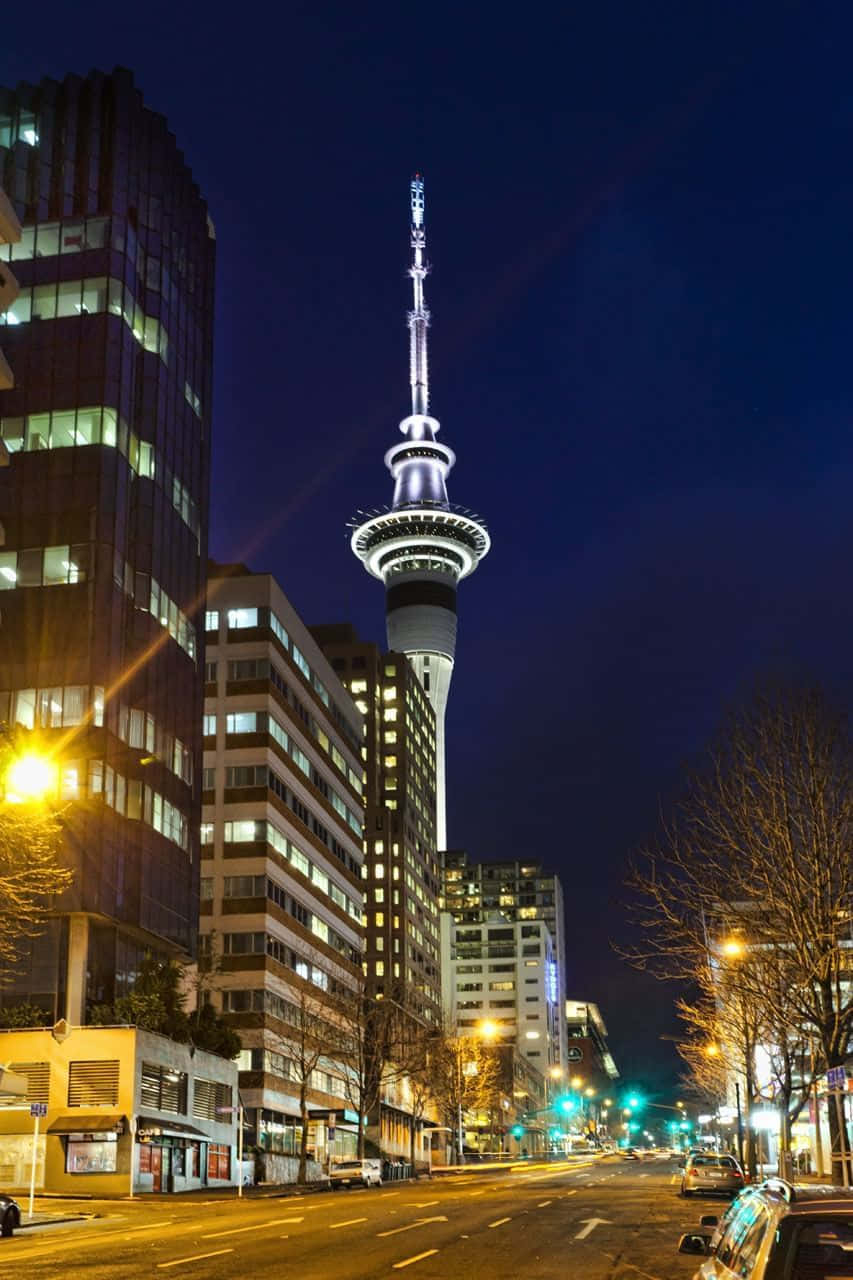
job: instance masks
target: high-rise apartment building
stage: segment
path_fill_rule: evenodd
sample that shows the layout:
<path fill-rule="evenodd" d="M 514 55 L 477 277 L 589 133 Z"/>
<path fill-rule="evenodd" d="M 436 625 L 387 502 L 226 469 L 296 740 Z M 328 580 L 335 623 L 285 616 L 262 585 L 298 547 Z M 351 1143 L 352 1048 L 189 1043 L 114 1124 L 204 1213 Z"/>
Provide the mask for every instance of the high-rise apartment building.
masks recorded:
<path fill-rule="evenodd" d="M 474 1026 L 479 1018 L 495 1020 L 504 1036 L 515 1037 L 520 1052 L 533 1059 L 541 1071 L 566 1062 L 564 913 L 561 880 L 536 861 L 472 863 L 464 851 L 451 850 L 444 857 L 442 905 L 442 969 L 445 1006 L 458 1026 Z"/>
<path fill-rule="evenodd" d="M 57 753 L 65 812 L 65 851 L 76 876 L 47 932 L 0 994 L 6 1003 L 28 1000 L 80 1024 L 92 1003 L 110 1002 L 133 982 L 142 955 L 193 952 L 198 906 L 202 680 L 197 615 L 204 606 L 209 476 L 215 243 L 207 208 L 165 119 L 146 107 L 128 71 L 0 88 L 0 180 L 23 226 L 20 242 L 0 248 L 0 273 L 9 261 L 21 290 L 0 316 L 0 342 L 15 373 L 15 387 L 0 391 L 0 436 L 11 461 L 0 473 L 0 718 L 37 732 L 42 750 Z"/>
<path fill-rule="evenodd" d="M 441 1014 L 439 911 L 440 872 L 436 847 L 436 717 L 427 696 L 405 654 L 381 652 L 376 645 L 360 641 L 351 625 L 316 626 L 311 630 L 365 718 L 365 852 L 364 873 L 365 907 L 365 959 L 370 987 L 376 994 L 395 999 L 427 1022 L 439 1022 Z"/>
<path fill-rule="evenodd" d="M 294 1075 L 293 1037 L 304 1032 L 306 1003 L 312 1018 L 322 1022 L 325 1001 L 333 1023 L 342 997 L 361 990 L 363 889 L 362 717 L 322 652 L 270 574 L 252 573 L 243 566 L 210 564 L 206 643 L 201 906 L 202 951 L 212 954 L 218 970 L 214 997 L 242 1037 L 241 1090 L 251 1141 L 268 1154 L 293 1154 L 300 1114 L 298 1082 Z M 348 1109 L 343 1070 L 332 1060 L 321 1059 L 311 1081 L 309 1100 L 325 1122 L 330 1109 Z M 356 1136 L 339 1132 L 336 1151 L 344 1155 Z M 318 1128 L 315 1147 L 326 1142 Z"/>
<path fill-rule="evenodd" d="M 455 658 L 458 583 L 473 572 L 491 545 L 484 523 L 468 509 L 449 503 L 446 480 L 456 460 L 454 452 L 436 439 L 441 424 L 430 412 L 427 343 L 430 314 L 425 302 L 424 281 L 429 269 L 426 258 L 424 179 L 417 174 L 410 184 L 410 235 L 413 306 L 409 314 L 411 413 L 399 423 L 403 439 L 387 451 L 384 460 L 395 482 L 391 507 L 355 520 L 350 546 L 369 572 L 385 585 L 387 638 L 390 650 L 407 654 L 436 714 L 436 815 L 438 849 L 446 849 L 445 712 Z"/>

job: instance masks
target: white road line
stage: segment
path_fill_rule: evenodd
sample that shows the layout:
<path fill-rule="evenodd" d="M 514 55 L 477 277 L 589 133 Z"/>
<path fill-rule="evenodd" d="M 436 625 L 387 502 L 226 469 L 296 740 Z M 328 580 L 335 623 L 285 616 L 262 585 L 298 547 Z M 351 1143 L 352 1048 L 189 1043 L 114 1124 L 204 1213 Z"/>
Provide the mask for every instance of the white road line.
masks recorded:
<path fill-rule="evenodd" d="M 419 1261 L 425 1258 L 433 1255 L 439 1251 L 436 1249 L 431 1249 L 394 1264 L 392 1269 L 401 1269 Z"/>
<path fill-rule="evenodd" d="M 393 1191 L 391 1192 L 382 1192 L 381 1194 L 383 1198 L 388 1198 L 392 1196 L 398 1196 L 402 1194 L 400 1191 Z"/>
<path fill-rule="evenodd" d="M 223 1255 L 234 1251 L 233 1248 L 227 1248 L 214 1251 L 173 1260 L 168 1262 L 157 1264 L 158 1269 L 165 1269 L 199 1260 L 207 1259 L 211 1257 Z"/>
<path fill-rule="evenodd" d="M 332 1224 L 329 1225 L 328 1229 L 331 1230 L 337 1229 L 351 1225 L 353 1225 L 367 1221 L 367 1217 L 361 1217 L 355 1219 L 347 1220 Z"/>
<path fill-rule="evenodd" d="M 278 1225 L 290 1224 L 302 1221 L 302 1218 L 283 1218 L 285 1219 L 268 1220 L 258 1224 L 205 1234 L 200 1237 L 202 1239 L 210 1239 L 245 1233 Z"/>
<path fill-rule="evenodd" d="M 512 1220 L 511 1217 L 505 1217 L 488 1224 L 488 1227 L 491 1229 L 498 1227 Z"/>
<path fill-rule="evenodd" d="M 577 1190 L 571 1190 L 564 1193 L 564 1198 L 577 1194 Z"/>
<path fill-rule="evenodd" d="M 437 1199 L 426 1202 L 415 1202 L 415 1207 L 428 1207 L 439 1203 L 439 1199 Z"/>
<path fill-rule="evenodd" d="M 551 1200 L 548 1200 L 541 1202 L 536 1206 L 539 1207 L 544 1207 L 551 1204 L 552 1202 Z"/>
<path fill-rule="evenodd" d="M 478 1196 L 484 1194 L 484 1190 L 479 1190 L 474 1191 L 466 1193 L 470 1196 Z"/>
<path fill-rule="evenodd" d="M 175 1219 L 169 1219 L 171 1220 L 159 1221 L 134 1227 L 123 1228 L 121 1229 L 128 1233 L 154 1229 L 171 1224 Z"/>

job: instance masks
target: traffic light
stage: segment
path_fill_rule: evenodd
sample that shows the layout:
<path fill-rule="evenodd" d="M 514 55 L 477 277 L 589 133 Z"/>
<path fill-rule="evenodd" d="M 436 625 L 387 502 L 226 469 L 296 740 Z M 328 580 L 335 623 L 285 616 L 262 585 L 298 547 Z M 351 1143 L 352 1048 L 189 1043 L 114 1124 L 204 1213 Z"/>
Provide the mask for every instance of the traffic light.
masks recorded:
<path fill-rule="evenodd" d="M 567 1096 L 557 1099 L 558 1106 L 561 1111 L 566 1114 L 569 1114 L 574 1111 L 576 1104 L 575 1100 Z"/>
<path fill-rule="evenodd" d="M 631 1093 L 626 1100 L 626 1106 L 632 1109 L 636 1109 L 641 1107 L 644 1105 L 644 1101 L 642 1097 L 636 1093 Z"/>
<path fill-rule="evenodd" d="M 689 1121 L 682 1121 L 679 1126 L 681 1130 L 685 1131 L 689 1131 L 692 1127 Z"/>
<path fill-rule="evenodd" d="M 521 1124 L 517 1124 L 511 1127 L 511 1132 L 512 1136 L 517 1139 L 521 1139 L 524 1134 L 524 1128 Z"/>

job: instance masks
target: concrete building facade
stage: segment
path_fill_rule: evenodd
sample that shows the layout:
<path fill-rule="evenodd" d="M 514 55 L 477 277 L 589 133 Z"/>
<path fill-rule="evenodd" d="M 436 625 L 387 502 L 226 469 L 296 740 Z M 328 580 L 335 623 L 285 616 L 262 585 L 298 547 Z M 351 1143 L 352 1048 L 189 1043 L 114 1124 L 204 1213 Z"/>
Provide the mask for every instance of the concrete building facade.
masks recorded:
<path fill-rule="evenodd" d="M 349 992 L 354 999 L 362 982 L 363 840 L 362 716 L 309 632 L 271 575 L 251 572 L 244 566 L 211 564 L 206 629 L 201 908 L 202 959 L 216 970 L 213 998 L 241 1036 L 240 1085 L 247 1118 L 247 1140 L 272 1157 L 294 1155 L 300 1132 L 299 1087 L 294 1067 L 294 1032 L 308 1001 L 318 1020 Z M 326 1123 L 329 1111 L 340 1112 L 333 1153 L 347 1155 L 355 1142 L 343 1068 L 323 1057 L 310 1080 L 310 1107 L 319 1114 L 311 1136 L 312 1151 L 327 1156 Z"/>
<path fill-rule="evenodd" d="M 519 1051 L 532 1058 L 541 1071 L 563 1066 L 566 1061 L 564 914 L 562 888 L 558 875 L 546 871 L 540 861 L 472 862 L 465 851 L 451 850 L 444 855 L 442 905 L 442 969 L 445 1008 L 458 1024 L 479 1016 L 492 1018 L 518 1039 Z"/>
<path fill-rule="evenodd" d="M 14 209 L 0 185 L 0 255 L 11 256 L 11 246 L 20 242 L 21 228 Z M 8 262 L 0 260 L 0 314 L 5 314 L 18 296 L 19 288 L 17 280 Z M 0 391 L 10 390 L 14 385 L 14 374 L 0 348 Z M 0 446 L 0 465 L 8 465 L 8 454 L 4 447 Z"/>
<path fill-rule="evenodd" d="M 165 1192 L 233 1186 L 237 1179 L 237 1065 L 223 1058 L 133 1027 L 60 1027 L 52 1029 L 0 1030 L 0 1058 L 28 1082 L 25 1096 L 0 1097 L 0 1180 L 5 1190 L 22 1190 L 30 1186 L 35 1125 L 29 1107 L 38 1102 L 47 1108 L 35 1144 L 37 1190 L 89 1197 L 124 1195 L 133 1192 Z"/>

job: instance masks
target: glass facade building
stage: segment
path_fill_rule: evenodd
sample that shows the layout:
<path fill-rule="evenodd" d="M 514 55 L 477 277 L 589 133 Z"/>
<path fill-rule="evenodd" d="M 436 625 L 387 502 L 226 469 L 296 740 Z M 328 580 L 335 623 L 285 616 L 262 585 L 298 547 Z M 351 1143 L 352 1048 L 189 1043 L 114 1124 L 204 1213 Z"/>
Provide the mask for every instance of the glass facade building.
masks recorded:
<path fill-rule="evenodd" d="M 127 988 L 145 951 L 194 953 L 197 930 L 203 691 L 203 621 L 209 477 L 215 241 L 205 204 L 165 119 L 146 107 L 129 71 L 120 70 L 0 90 L 0 180 L 23 226 L 19 242 L 0 246 L 0 272 L 7 262 L 20 290 L 0 316 L 0 342 L 15 372 L 15 386 L 0 393 L 0 435 L 10 462 L 0 473 L 0 720 L 38 732 L 48 749 L 59 748 L 66 853 L 76 875 L 48 933 L 34 943 L 29 961 L 0 991 L 4 1003 L 32 1000 L 54 1016 L 82 1023 L 92 1003 L 111 1002 Z"/>

